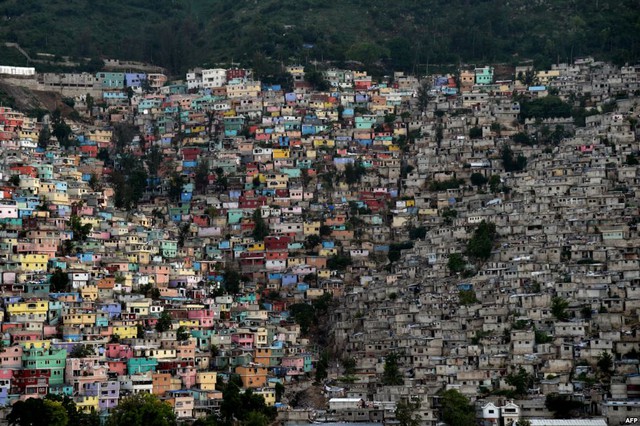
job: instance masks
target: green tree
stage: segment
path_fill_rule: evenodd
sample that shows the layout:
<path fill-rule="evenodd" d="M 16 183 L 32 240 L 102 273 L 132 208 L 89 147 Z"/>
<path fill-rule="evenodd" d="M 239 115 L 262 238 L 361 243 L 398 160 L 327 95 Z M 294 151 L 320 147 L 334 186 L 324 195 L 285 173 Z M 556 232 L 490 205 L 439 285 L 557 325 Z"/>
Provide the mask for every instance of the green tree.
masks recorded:
<path fill-rule="evenodd" d="M 252 217 L 254 223 L 254 227 L 252 233 L 253 238 L 257 241 L 263 241 L 265 237 L 269 235 L 269 226 L 262 217 L 261 210 L 259 208 L 254 210 Z"/>
<path fill-rule="evenodd" d="M 168 181 L 168 195 L 171 200 L 175 202 L 179 201 L 184 186 L 186 182 L 184 176 L 178 172 L 174 171 L 171 175 Z"/>
<path fill-rule="evenodd" d="M 608 376 L 612 373 L 614 364 L 612 355 L 609 352 L 603 351 L 598 358 L 597 365 L 598 368 L 602 374 Z"/>
<path fill-rule="evenodd" d="M 38 140 L 38 147 L 39 147 L 46 150 L 50 141 L 51 136 L 51 132 L 49 127 L 46 123 L 42 128 L 39 133 Z"/>
<path fill-rule="evenodd" d="M 209 165 L 207 161 L 200 161 L 197 166 L 195 170 L 194 179 L 195 187 L 196 191 L 205 192 L 209 181 Z"/>
<path fill-rule="evenodd" d="M 497 193 L 501 183 L 501 181 L 500 176 L 498 175 L 492 175 L 489 179 L 489 186 L 492 193 Z"/>
<path fill-rule="evenodd" d="M 467 253 L 470 257 L 481 260 L 487 260 L 490 256 L 497 235 L 495 224 L 483 220 L 474 231 L 474 233 L 467 246 Z"/>
<path fill-rule="evenodd" d="M 92 225 L 88 223 L 83 225 L 79 216 L 75 215 L 71 215 L 70 219 L 68 224 L 73 233 L 73 241 L 85 241 L 92 229 Z"/>
<path fill-rule="evenodd" d="M 477 127 L 472 127 L 469 131 L 469 137 L 472 139 L 477 139 L 482 138 L 483 132 L 481 128 Z"/>
<path fill-rule="evenodd" d="M 458 273 L 464 270 L 466 266 L 466 262 L 463 257 L 461 253 L 451 253 L 448 258 L 447 266 L 451 273 Z"/>
<path fill-rule="evenodd" d="M 185 326 L 181 326 L 177 329 L 176 334 L 176 339 L 179 341 L 184 341 L 188 340 L 191 335 L 189 331 L 187 330 Z"/>
<path fill-rule="evenodd" d="M 83 358 L 96 355 L 92 347 L 88 345 L 80 344 L 82 345 L 75 345 L 71 351 L 68 356 L 70 358 Z"/>
<path fill-rule="evenodd" d="M 395 412 L 395 416 L 400 426 L 420 426 L 422 421 L 422 417 L 416 413 L 420 408 L 421 405 L 419 399 L 406 399 L 404 398 L 397 402 Z"/>
<path fill-rule="evenodd" d="M 488 180 L 483 174 L 479 173 L 475 172 L 477 173 L 473 173 L 470 177 L 470 181 L 472 185 L 477 186 L 481 186 L 485 185 L 488 181 Z"/>
<path fill-rule="evenodd" d="M 62 270 L 61 268 L 57 267 L 52 274 L 50 278 L 50 287 L 52 292 L 63 292 L 68 290 L 70 281 L 67 273 Z"/>
<path fill-rule="evenodd" d="M 230 294 L 236 294 L 240 292 L 240 288 L 241 276 L 236 270 L 227 268 L 223 273 L 223 281 L 225 290 Z"/>
<path fill-rule="evenodd" d="M 545 405 L 548 410 L 554 413 L 554 418 L 563 419 L 573 418 L 581 416 L 584 410 L 584 406 L 582 402 L 573 400 L 569 395 L 563 395 L 556 393 L 551 393 L 546 395 L 545 401 Z"/>
<path fill-rule="evenodd" d="M 308 250 L 312 250 L 323 242 L 320 236 L 315 234 L 311 234 L 306 237 L 305 240 L 304 244 L 306 249 Z"/>
<path fill-rule="evenodd" d="M 106 424 L 109 426 L 177 426 L 176 418 L 172 408 L 168 403 L 159 400 L 157 396 L 150 394 L 141 393 L 123 398 L 116 408 L 112 409 Z"/>
<path fill-rule="evenodd" d="M 475 410 L 466 397 L 456 390 L 451 389 L 446 391 L 442 392 L 440 400 L 440 408 L 442 420 L 449 425 L 462 426 L 476 426 Z"/>
<path fill-rule="evenodd" d="M 427 232 L 427 228 L 423 226 L 419 226 L 421 227 L 413 227 L 409 229 L 409 238 L 412 240 L 420 239 L 424 239 L 426 236 Z"/>
<path fill-rule="evenodd" d="M 514 159 L 514 154 L 510 147 L 505 144 L 501 150 L 501 156 L 503 164 L 505 171 L 510 172 L 514 172 L 521 171 L 525 169 L 527 163 L 527 159 L 521 153 Z"/>
<path fill-rule="evenodd" d="M 521 367 L 519 367 L 518 371 L 508 374 L 505 380 L 507 384 L 514 387 L 516 395 L 521 396 L 526 395 L 529 388 L 533 383 L 533 377 L 529 374 Z"/>
<path fill-rule="evenodd" d="M 155 326 L 156 331 L 160 332 L 164 332 L 170 330 L 172 325 L 172 318 L 171 314 L 167 311 L 163 311 L 160 316 Z"/>
<path fill-rule="evenodd" d="M 345 375 L 352 375 L 356 372 L 355 371 L 357 365 L 357 362 L 355 358 L 351 357 L 347 357 L 342 360 L 341 363 L 344 369 Z"/>
<path fill-rule="evenodd" d="M 476 303 L 478 303 L 478 300 L 473 290 L 460 290 L 459 293 L 459 303 L 464 306 L 469 305 Z"/>
<path fill-rule="evenodd" d="M 385 358 L 384 369 L 383 373 L 382 382 L 385 385 L 395 386 L 404 384 L 404 380 L 399 368 L 398 363 L 398 355 L 394 353 L 389 353 Z"/>
<path fill-rule="evenodd" d="M 559 321 L 567 321 L 569 318 L 567 311 L 569 304 L 566 300 L 557 296 L 552 298 L 552 302 L 551 311 L 552 315 Z"/>

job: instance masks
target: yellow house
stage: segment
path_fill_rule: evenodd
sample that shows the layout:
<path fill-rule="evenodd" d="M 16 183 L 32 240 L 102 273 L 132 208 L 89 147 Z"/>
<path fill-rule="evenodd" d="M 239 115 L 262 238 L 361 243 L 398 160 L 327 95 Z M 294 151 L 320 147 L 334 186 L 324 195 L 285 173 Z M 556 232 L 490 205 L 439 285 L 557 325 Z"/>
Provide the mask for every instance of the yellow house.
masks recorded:
<path fill-rule="evenodd" d="M 209 390 L 214 391 L 217 381 L 217 372 L 198 372 L 196 375 L 196 384 L 198 384 L 201 390 Z"/>
<path fill-rule="evenodd" d="M 176 326 L 174 323 L 172 328 L 176 329 L 182 326 L 188 329 L 192 328 L 196 328 L 199 327 L 199 320 L 194 319 L 192 320 L 180 319 L 177 324 Z"/>
<path fill-rule="evenodd" d="M 78 411 L 86 413 L 90 413 L 92 411 L 99 412 L 99 402 L 97 396 L 81 396 L 79 397 L 74 397 L 74 401 L 76 404 Z"/>
<path fill-rule="evenodd" d="M 24 254 L 18 256 L 18 260 L 21 269 L 29 271 L 46 271 L 49 258 L 48 254 Z"/>
<path fill-rule="evenodd" d="M 320 231 L 321 223 L 320 221 L 315 221 L 311 222 L 305 222 L 303 228 L 303 232 L 305 236 L 310 235 L 319 235 Z"/>
<path fill-rule="evenodd" d="M 329 148 L 334 148 L 335 146 L 335 141 L 332 139 L 314 139 L 313 142 L 313 147 L 316 148 L 324 147 Z"/>
<path fill-rule="evenodd" d="M 121 339 L 132 338 L 136 338 L 137 336 L 137 327 L 135 326 L 129 326 L 124 325 L 120 326 L 113 326 L 112 333 L 112 335 L 118 335 Z"/>
<path fill-rule="evenodd" d="M 285 159 L 290 158 L 290 150 L 288 149 L 283 149 L 277 148 L 272 150 L 272 157 L 274 160 L 277 159 Z"/>
<path fill-rule="evenodd" d="M 291 267 L 305 264 L 305 258 L 301 257 L 291 257 L 287 259 L 287 267 L 291 268 Z"/>
<path fill-rule="evenodd" d="M 330 278 L 331 276 L 331 270 L 327 269 L 322 269 L 317 271 L 316 275 L 317 273 L 318 278 Z"/>
<path fill-rule="evenodd" d="M 319 254 L 320 256 L 329 257 L 334 256 L 338 254 L 338 249 L 336 248 L 322 248 L 324 249 L 320 249 Z"/>
<path fill-rule="evenodd" d="M 254 394 L 258 395 L 262 395 L 264 399 L 267 406 L 271 406 L 275 405 L 276 401 L 276 397 L 275 390 L 274 388 L 263 388 L 259 389 L 255 389 Z"/>
<path fill-rule="evenodd" d="M 25 315 L 44 316 L 45 320 L 47 315 L 49 306 L 49 302 L 44 300 L 35 300 L 31 301 L 8 303 L 6 306 L 6 311 L 10 316 L 19 315 Z"/>
<path fill-rule="evenodd" d="M 64 326 L 65 325 L 74 325 L 91 326 L 96 323 L 96 313 L 69 313 L 62 316 Z"/>
<path fill-rule="evenodd" d="M 50 340 L 31 340 L 29 341 L 23 341 L 19 342 L 20 346 L 21 346 L 25 349 L 35 348 L 38 349 L 49 349 L 51 342 Z"/>
<path fill-rule="evenodd" d="M 80 289 L 81 294 L 82 298 L 86 300 L 93 301 L 97 300 L 98 296 L 98 290 L 97 286 L 93 285 L 88 285 Z"/>
<path fill-rule="evenodd" d="M 287 174 L 279 173 L 272 173 L 266 176 L 267 184 L 267 188 L 272 189 L 286 189 L 288 185 L 289 176 Z"/>
<path fill-rule="evenodd" d="M 264 242 L 255 242 L 251 244 L 250 244 L 247 248 L 248 251 L 253 252 L 260 251 L 264 251 L 265 249 L 265 247 Z"/>

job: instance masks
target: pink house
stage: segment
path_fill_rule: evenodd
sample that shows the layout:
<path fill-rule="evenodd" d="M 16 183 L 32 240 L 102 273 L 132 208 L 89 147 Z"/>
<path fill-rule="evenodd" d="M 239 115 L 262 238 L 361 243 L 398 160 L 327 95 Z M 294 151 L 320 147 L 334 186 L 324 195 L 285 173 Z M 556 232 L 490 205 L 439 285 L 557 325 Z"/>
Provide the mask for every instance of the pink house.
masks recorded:
<path fill-rule="evenodd" d="M 22 368 L 22 362 L 23 348 L 19 345 L 6 347 L 0 354 L 0 368 L 4 369 L 11 368 Z"/>
<path fill-rule="evenodd" d="M 191 366 L 187 367 L 178 368 L 176 372 L 176 376 L 181 379 L 184 388 L 188 389 L 196 385 L 196 376 L 197 372 L 195 367 Z"/>
<path fill-rule="evenodd" d="M 304 374 L 304 359 L 301 357 L 284 357 L 281 361 L 281 367 L 287 367 L 289 370 L 286 375 L 299 375 Z"/>
<path fill-rule="evenodd" d="M 106 349 L 105 354 L 107 358 L 122 359 L 127 359 L 133 357 L 133 351 L 130 346 L 116 343 L 108 343 Z"/>
<path fill-rule="evenodd" d="M 108 370 L 110 373 L 114 373 L 118 375 L 118 376 L 122 376 L 127 374 L 127 368 L 126 361 L 114 360 L 108 360 L 107 362 Z"/>

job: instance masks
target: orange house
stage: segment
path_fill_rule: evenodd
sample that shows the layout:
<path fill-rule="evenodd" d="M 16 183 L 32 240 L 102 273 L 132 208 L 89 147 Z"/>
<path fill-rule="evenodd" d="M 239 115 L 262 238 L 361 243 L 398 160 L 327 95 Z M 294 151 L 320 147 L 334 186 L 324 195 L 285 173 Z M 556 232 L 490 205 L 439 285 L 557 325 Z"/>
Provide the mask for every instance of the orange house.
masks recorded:
<path fill-rule="evenodd" d="M 235 371 L 240 377 L 244 388 L 261 388 L 267 386 L 267 368 L 263 367 L 253 366 L 238 366 Z"/>

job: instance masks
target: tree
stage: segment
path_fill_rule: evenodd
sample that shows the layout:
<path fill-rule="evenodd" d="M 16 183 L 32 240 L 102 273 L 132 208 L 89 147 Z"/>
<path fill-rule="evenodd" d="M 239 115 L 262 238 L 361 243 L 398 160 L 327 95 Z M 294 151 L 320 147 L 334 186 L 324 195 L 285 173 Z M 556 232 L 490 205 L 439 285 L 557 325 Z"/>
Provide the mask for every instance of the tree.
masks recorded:
<path fill-rule="evenodd" d="M 496 229 L 495 224 L 483 220 L 474 231 L 474 233 L 467 246 L 467 254 L 473 258 L 481 260 L 486 260 L 490 257 L 496 235 Z"/>
<path fill-rule="evenodd" d="M 19 175 L 15 174 L 16 175 L 11 175 L 8 181 L 11 185 L 18 187 L 20 184 L 20 182 L 21 180 Z"/>
<path fill-rule="evenodd" d="M 385 385 L 396 386 L 404 384 L 404 380 L 398 366 L 398 354 L 392 353 L 385 357 L 384 370 L 382 379 L 382 383 Z"/>
<path fill-rule="evenodd" d="M 46 123 L 42 128 L 39 133 L 38 140 L 38 147 L 46 150 L 50 141 L 51 136 L 51 132 L 49 127 Z"/>
<path fill-rule="evenodd" d="M 123 398 L 117 407 L 111 410 L 110 416 L 107 421 L 107 426 L 175 426 L 177 423 L 172 407 L 167 403 L 159 400 L 157 396 L 150 394 L 140 393 Z"/>
<path fill-rule="evenodd" d="M 253 238 L 257 241 L 263 241 L 265 237 L 269 235 L 269 227 L 262 217 L 261 209 L 258 208 L 254 210 L 252 217 L 254 223 L 254 227 L 252 233 Z"/>
<path fill-rule="evenodd" d="M 492 175 L 489 179 L 489 181 L 488 181 L 491 192 L 494 193 L 498 192 L 499 187 L 501 183 L 501 179 L 499 175 Z"/>
<path fill-rule="evenodd" d="M 513 152 L 509 146 L 505 144 L 502 148 L 501 152 L 501 156 L 505 170 L 506 172 L 522 171 L 526 167 L 527 161 L 526 157 L 520 154 L 514 160 L 514 156 Z"/>
<path fill-rule="evenodd" d="M 71 215 L 70 219 L 68 224 L 73 233 L 73 241 L 85 241 L 92 229 L 92 225 L 88 223 L 83 225 L 79 216 L 75 215 Z"/>
<path fill-rule="evenodd" d="M 63 271 L 58 266 L 54 271 L 49 280 L 52 293 L 53 292 L 63 292 L 67 290 L 69 286 L 70 281 L 67 273 Z"/>
<path fill-rule="evenodd" d="M 308 250 L 312 250 L 320 244 L 321 244 L 322 240 L 320 236 L 315 234 L 311 234 L 306 237 L 304 244 L 306 249 Z"/>
<path fill-rule="evenodd" d="M 533 383 L 533 377 L 529 374 L 520 366 L 517 372 L 508 374 L 505 380 L 507 384 L 515 388 L 516 395 L 521 396 L 526 395 L 529 388 Z"/>
<path fill-rule="evenodd" d="M 145 162 L 148 172 L 151 177 L 158 177 L 158 172 L 162 163 L 163 159 L 163 155 L 161 151 L 157 145 L 153 145 L 146 154 L 145 158 Z"/>
<path fill-rule="evenodd" d="M 342 365 L 344 369 L 345 375 L 354 375 L 357 364 L 356 359 L 352 357 L 347 357 L 349 358 L 344 358 L 341 362 Z"/>
<path fill-rule="evenodd" d="M 477 186 L 481 186 L 485 185 L 488 181 L 488 180 L 483 174 L 479 173 L 475 172 L 477 173 L 473 173 L 470 177 L 470 181 L 472 185 Z"/>
<path fill-rule="evenodd" d="M 578 417 L 582 414 L 584 407 L 583 403 L 578 401 L 573 400 L 567 395 L 555 393 L 549 393 L 545 399 L 545 405 L 548 410 L 554 413 L 554 418 L 563 419 Z"/>
<path fill-rule="evenodd" d="M 597 365 L 598 368 L 603 375 L 608 376 L 612 373 L 613 369 L 613 358 L 610 352 L 603 351 L 598 358 Z"/>
<path fill-rule="evenodd" d="M 112 139 L 116 152 L 120 153 L 130 146 L 138 130 L 136 126 L 130 123 L 126 122 L 121 122 L 115 125 L 112 135 Z"/>
<path fill-rule="evenodd" d="M 447 266 L 451 273 L 458 273 L 464 270 L 466 266 L 466 262 L 463 257 L 461 253 L 452 253 L 449 257 L 447 264 Z"/>
<path fill-rule="evenodd" d="M 395 412 L 395 416 L 400 426 L 417 426 L 421 425 L 422 417 L 416 413 L 420 408 L 421 404 L 418 399 L 404 399 L 404 398 L 397 402 Z"/>
<path fill-rule="evenodd" d="M 172 323 L 172 318 L 171 314 L 167 311 L 163 311 L 160 316 L 155 326 L 157 332 L 164 332 L 170 329 L 171 329 Z"/>
<path fill-rule="evenodd" d="M 185 179 L 183 175 L 175 171 L 171 175 L 168 181 L 168 195 L 171 200 L 175 202 L 179 201 L 183 188 L 185 184 Z"/>
<path fill-rule="evenodd" d="M 69 145 L 70 141 L 69 139 L 72 133 L 70 126 L 65 122 L 61 115 L 60 110 L 56 109 L 52 115 L 52 134 L 58 141 L 60 145 L 66 147 Z"/>
<path fill-rule="evenodd" d="M 327 372 L 329 365 L 329 354 L 324 350 L 321 354 L 319 359 L 316 365 L 315 380 L 319 382 L 327 378 L 328 374 Z"/>
<path fill-rule="evenodd" d="M 86 106 L 90 117 L 92 116 L 93 112 L 93 107 L 95 102 L 93 97 L 91 94 L 87 93 L 85 99 Z"/>
<path fill-rule="evenodd" d="M 187 330 L 185 326 L 181 326 L 177 329 L 176 333 L 176 337 L 177 341 L 184 341 L 188 340 L 191 335 L 189 331 Z"/>
<path fill-rule="evenodd" d="M 472 290 L 460 290 L 459 293 L 459 303 L 464 306 L 473 304 L 478 302 L 478 300 L 474 291 Z"/>
<path fill-rule="evenodd" d="M 240 289 L 240 285 L 241 277 L 237 270 L 230 269 L 226 269 L 223 273 L 223 281 L 225 290 L 230 294 L 235 294 L 239 293 Z"/>
<path fill-rule="evenodd" d="M 466 397 L 456 390 L 452 389 L 442 392 L 440 400 L 441 408 L 440 408 L 442 419 L 444 422 L 450 425 L 461 426 L 475 426 L 475 408 L 471 405 Z"/>
<path fill-rule="evenodd" d="M 209 182 L 209 165 L 207 161 L 199 161 L 195 171 L 194 178 L 195 187 L 196 191 L 200 191 L 200 192 L 204 193 L 206 189 Z"/>
<path fill-rule="evenodd" d="M 553 316 L 559 321 L 565 321 L 569 319 L 569 314 L 568 316 L 567 309 L 569 304 L 566 300 L 557 296 L 552 298 L 552 302 L 551 311 Z"/>
<path fill-rule="evenodd" d="M 68 356 L 70 358 L 84 358 L 89 356 L 93 356 L 96 354 L 95 353 L 92 347 L 87 345 L 81 344 L 82 345 L 78 345 L 74 346 Z"/>
<path fill-rule="evenodd" d="M 96 174 L 92 173 L 90 177 L 90 179 L 88 183 L 92 190 L 98 192 L 96 191 L 100 191 L 102 186 L 100 181 Z"/>
<path fill-rule="evenodd" d="M 477 139 L 482 138 L 483 133 L 481 128 L 477 127 L 472 127 L 469 131 L 469 137 L 472 139 Z"/>
<path fill-rule="evenodd" d="M 409 229 L 409 238 L 412 240 L 420 239 L 424 239 L 426 236 L 427 232 L 427 228 L 423 226 L 419 226 L 421 227 L 413 227 Z"/>

